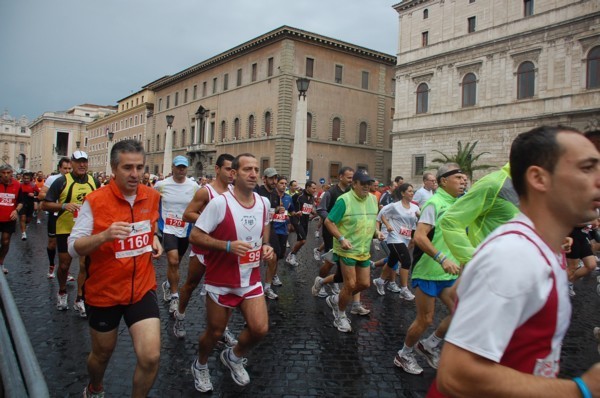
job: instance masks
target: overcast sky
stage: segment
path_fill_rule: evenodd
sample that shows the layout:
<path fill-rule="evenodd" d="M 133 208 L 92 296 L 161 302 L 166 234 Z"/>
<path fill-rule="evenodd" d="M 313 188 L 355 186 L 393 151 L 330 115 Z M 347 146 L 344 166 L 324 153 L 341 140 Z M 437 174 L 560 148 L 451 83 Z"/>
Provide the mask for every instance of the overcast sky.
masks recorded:
<path fill-rule="evenodd" d="M 77 104 L 88 103 L 110 105 L 158 78 L 175 73 L 283 25 L 287 25 L 362 46 L 392 55 L 396 55 L 398 22 L 392 5 L 401 1 L 378 0 L 300 0 L 293 2 L 277 0 L 168 0 L 0 0 L 0 114 L 6 109 L 14 117 L 27 116 L 31 121 L 44 112 L 65 110 Z"/>

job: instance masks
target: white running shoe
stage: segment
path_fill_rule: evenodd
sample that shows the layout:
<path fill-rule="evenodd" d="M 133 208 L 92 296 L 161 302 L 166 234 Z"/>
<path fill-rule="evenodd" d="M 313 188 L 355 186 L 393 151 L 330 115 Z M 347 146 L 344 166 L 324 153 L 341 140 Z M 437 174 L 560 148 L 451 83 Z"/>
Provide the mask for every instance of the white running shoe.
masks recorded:
<path fill-rule="evenodd" d="M 407 300 L 407 301 L 411 301 L 415 299 L 415 295 L 406 287 L 404 287 L 400 290 L 399 294 L 401 298 Z"/>
<path fill-rule="evenodd" d="M 2 271 L 6 276 L 9 272 L 7 268 L 3 265 L 1 265 Z"/>
<path fill-rule="evenodd" d="M 191 371 L 194 378 L 194 382 L 196 390 L 200 392 L 207 392 L 213 390 L 213 386 L 210 379 L 210 375 L 208 367 L 204 369 L 198 369 L 197 364 L 198 360 L 196 358 L 191 367 Z"/>
<path fill-rule="evenodd" d="M 200 294 L 201 296 L 205 296 L 207 293 L 205 284 L 202 284 L 200 290 Z"/>
<path fill-rule="evenodd" d="M 334 299 L 335 296 L 332 295 L 327 297 L 326 300 L 327 305 L 330 307 L 334 316 L 334 318 L 337 318 L 339 313 L 339 308 L 338 303 L 335 302 Z"/>
<path fill-rule="evenodd" d="M 55 277 L 55 267 L 53 266 L 49 266 L 49 268 L 47 276 L 48 279 L 54 279 Z"/>
<path fill-rule="evenodd" d="M 321 254 L 318 248 L 314 248 L 313 251 L 313 256 L 316 261 L 320 261 L 321 259 Z"/>
<path fill-rule="evenodd" d="M 406 372 L 410 374 L 414 374 L 416 375 L 420 374 L 424 371 L 417 362 L 414 353 L 399 355 L 401 354 L 397 353 L 394 359 L 394 365 L 402 369 Z"/>
<path fill-rule="evenodd" d="M 385 281 L 380 278 L 375 278 L 374 280 L 373 278 L 373 283 L 375 286 L 379 295 L 385 295 Z"/>
<path fill-rule="evenodd" d="M 440 358 L 440 348 L 436 347 L 432 349 L 427 348 L 427 346 L 420 340 L 414 347 L 415 352 L 423 356 L 427 361 L 430 367 L 434 369 L 438 369 L 439 362 Z"/>
<path fill-rule="evenodd" d="M 85 304 L 83 300 L 76 300 L 73 307 L 74 310 L 79 312 L 79 316 L 83 318 L 86 318 L 87 316 L 85 306 Z"/>
<path fill-rule="evenodd" d="M 349 321 L 346 315 L 345 314 L 343 315 L 338 317 L 334 319 L 334 326 L 341 332 L 348 333 L 352 331 L 352 329 Z"/>
<path fill-rule="evenodd" d="M 278 295 L 274 292 L 272 288 L 268 288 L 264 290 L 264 295 L 269 299 L 274 300 L 278 299 Z"/>
<path fill-rule="evenodd" d="M 171 301 L 171 295 L 170 286 L 168 281 L 166 281 L 161 284 L 161 285 L 163 293 L 163 299 L 166 303 L 167 302 Z"/>
<path fill-rule="evenodd" d="M 324 298 L 328 297 L 328 294 L 324 286 L 322 286 L 317 295 L 320 298 Z"/>
<path fill-rule="evenodd" d="M 67 282 L 73 282 L 75 281 L 75 277 L 69 273 L 67 277 Z"/>
<path fill-rule="evenodd" d="M 41 224 L 41 220 L 38 219 L 37 222 L 37 224 Z"/>
<path fill-rule="evenodd" d="M 225 346 L 230 347 L 234 347 L 239 342 L 231 332 L 227 326 L 222 336 L 221 341 Z"/>
<path fill-rule="evenodd" d="M 338 283 L 332 283 L 330 287 L 333 294 L 339 294 L 340 292 L 340 288 Z"/>
<path fill-rule="evenodd" d="M 281 286 L 283 285 L 278 275 L 274 275 L 272 279 L 272 285 L 275 286 Z"/>
<path fill-rule="evenodd" d="M 320 292 L 323 288 L 323 278 L 322 278 L 319 276 L 317 276 L 314 281 L 314 283 L 311 289 L 311 292 L 313 296 L 318 296 Z"/>
<path fill-rule="evenodd" d="M 573 283 L 569 283 L 568 285 L 569 289 L 569 296 L 572 297 L 576 296 L 576 292 L 575 294 Z"/>
<path fill-rule="evenodd" d="M 371 311 L 363 306 L 362 303 L 358 302 L 357 304 L 353 303 L 351 310 L 351 314 L 353 314 L 363 316 L 369 315 Z"/>
<path fill-rule="evenodd" d="M 185 325 L 184 324 L 185 314 L 181 314 L 178 310 L 175 310 L 173 314 L 175 320 L 173 328 L 174 335 L 178 338 L 184 338 L 186 335 Z"/>
<path fill-rule="evenodd" d="M 175 311 L 178 310 L 179 304 L 179 298 L 177 297 L 173 297 L 170 302 L 169 307 L 169 314 L 174 314 Z"/>
<path fill-rule="evenodd" d="M 68 308 L 68 293 L 62 294 L 57 293 L 57 309 L 61 311 L 69 309 Z"/>
<path fill-rule="evenodd" d="M 244 367 L 245 362 L 246 364 L 246 359 L 244 358 L 239 362 L 235 362 L 230 359 L 230 352 L 233 348 L 227 348 L 221 352 L 220 357 L 222 363 L 230 369 L 231 376 L 235 383 L 241 386 L 244 386 L 250 383 L 250 378 L 247 372 Z"/>
<path fill-rule="evenodd" d="M 21 238 L 23 241 L 27 240 L 27 236 L 26 232 L 22 232 L 22 234 Z"/>
<path fill-rule="evenodd" d="M 392 281 L 387 284 L 386 289 L 394 293 L 399 293 L 401 292 L 401 288 L 393 281 Z"/>

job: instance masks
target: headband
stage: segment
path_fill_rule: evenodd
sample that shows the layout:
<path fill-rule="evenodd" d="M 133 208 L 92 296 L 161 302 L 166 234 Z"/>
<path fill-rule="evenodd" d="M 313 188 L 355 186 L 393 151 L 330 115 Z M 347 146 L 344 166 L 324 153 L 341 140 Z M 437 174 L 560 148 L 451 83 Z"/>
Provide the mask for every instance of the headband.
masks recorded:
<path fill-rule="evenodd" d="M 463 174 L 463 171 L 460 169 L 455 169 L 450 171 L 449 171 L 441 175 L 439 178 L 446 178 L 455 174 L 459 174 L 459 173 Z"/>

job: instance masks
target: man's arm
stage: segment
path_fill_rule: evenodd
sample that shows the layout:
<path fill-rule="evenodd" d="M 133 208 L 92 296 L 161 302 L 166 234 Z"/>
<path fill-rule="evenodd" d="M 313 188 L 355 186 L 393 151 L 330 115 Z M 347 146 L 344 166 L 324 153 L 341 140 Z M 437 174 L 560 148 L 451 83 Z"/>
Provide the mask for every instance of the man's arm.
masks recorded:
<path fill-rule="evenodd" d="M 460 397 L 486 397 L 490 398 L 499 397 L 538 397 L 542 398 L 555 397 L 581 397 L 582 395 L 574 381 L 563 379 L 552 379 L 526 374 L 504 366 L 475 354 L 446 341 L 443 348 L 436 379 L 438 388 L 444 395 Z M 595 363 L 582 377 L 594 397 L 600 396 L 600 363 Z"/>
<path fill-rule="evenodd" d="M 426 223 L 421 222 L 417 224 L 417 228 L 414 235 L 414 241 L 417 246 L 426 254 L 433 258 L 434 258 L 439 251 L 433 244 L 428 237 L 429 232 L 432 230 L 433 226 Z M 446 258 L 441 265 L 445 272 L 455 275 L 459 273 L 459 267 L 450 260 L 451 259 Z"/>
<path fill-rule="evenodd" d="M 188 205 L 185 210 L 183 214 L 183 221 L 191 223 L 195 223 L 198 218 L 200 214 L 204 209 L 209 201 L 209 194 L 207 188 L 201 188 L 195 192 L 194 196 L 192 200 Z"/>
<path fill-rule="evenodd" d="M 327 192 L 324 192 L 317 207 L 317 213 L 323 220 L 327 218 L 328 214 L 327 210 L 325 210 L 329 207 L 330 195 L 329 191 L 325 191 Z"/>

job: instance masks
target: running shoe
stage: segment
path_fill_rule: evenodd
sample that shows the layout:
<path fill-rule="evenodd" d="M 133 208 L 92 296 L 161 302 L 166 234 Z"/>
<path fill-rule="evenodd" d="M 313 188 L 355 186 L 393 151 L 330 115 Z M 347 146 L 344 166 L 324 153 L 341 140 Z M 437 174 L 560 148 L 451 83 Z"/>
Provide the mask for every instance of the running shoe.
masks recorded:
<path fill-rule="evenodd" d="M 385 281 L 380 278 L 375 278 L 374 280 L 373 278 L 373 283 L 375 286 L 379 295 L 385 295 Z"/>
<path fill-rule="evenodd" d="M 7 275 L 9 271 L 8 270 L 4 265 L 1 265 L 2 271 L 5 275 Z"/>
<path fill-rule="evenodd" d="M 320 292 L 323 288 L 323 278 L 322 278 L 319 276 L 317 276 L 314 281 L 314 283 L 311 289 L 311 292 L 313 296 L 318 296 Z"/>
<path fill-rule="evenodd" d="M 332 283 L 330 287 L 333 294 L 339 294 L 340 292 L 340 288 L 338 283 Z"/>
<path fill-rule="evenodd" d="M 407 301 L 411 301 L 415 299 L 415 295 L 406 287 L 402 287 L 404 288 L 401 288 L 400 294 L 399 294 L 401 298 L 407 300 Z"/>
<path fill-rule="evenodd" d="M 174 314 L 174 312 L 178 309 L 179 305 L 179 298 L 177 297 L 175 297 L 171 299 L 169 306 L 169 314 Z"/>
<path fill-rule="evenodd" d="M 286 262 L 287 262 L 291 265 L 296 266 L 300 265 L 299 264 L 297 260 L 296 255 L 290 252 L 286 258 Z"/>
<path fill-rule="evenodd" d="M 341 332 L 348 333 L 352 331 L 352 329 L 349 321 L 346 315 L 344 314 L 334 319 L 334 326 Z"/>
<path fill-rule="evenodd" d="M 48 279 L 54 279 L 55 277 L 55 267 L 53 266 L 49 266 L 49 268 L 47 276 Z"/>
<path fill-rule="evenodd" d="M 83 398 L 103 398 L 105 397 L 105 393 L 104 390 L 100 392 L 95 392 L 93 393 L 89 391 L 87 385 L 84 389 L 83 394 Z"/>
<path fill-rule="evenodd" d="M 168 302 L 171 301 L 171 295 L 170 286 L 168 281 L 166 281 L 161 284 L 161 285 L 163 293 L 163 298 L 164 302 Z"/>
<path fill-rule="evenodd" d="M 289 241 L 286 241 L 286 248 L 290 248 L 290 244 Z"/>
<path fill-rule="evenodd" d="M 328 297 L 328 294 L 324 286 L 322 286 L 317 295 L 320 298 L 324 298 Z"/>
<path fill-rule="evenodd" d="M 270 288 L 265 289 L 264 293 L 267 298 L 272 300 L 276 300 L 278 297 L 278 296 L 273 290 L 273 289 L 269 287 Z"/>
<path fill-rule="evenodd" d="M 320 236 L 320 234 L 318 230 L 316 230 L 314 234 L 316 239 L 318 239 Z"/>
<path fill-rule="evenodd" d="M 80 317 L 85 318 L 87 317 L 85 306 L 85 304 L 83 300 L 76 300 L 74 304 L 73 309 L 76 311 L 78 311 Z"/>
<path fill-rule="evenodd" d="M 387 284 L 386 289 L 394 293 L 399 293 L 401 292 L 401 288 L 393 281 L 392 281 Z"/>
<path fill-rule="evenodd" d="M 337 304 L 334 300 L 335 296 L 334 295 L 326 297 L 326 302 L 328 306 L 329 306 L 332 311 L 334 318 L 337 318 L 339 314 L 339 310 L 338 303 Z"/>
<path fill-rule="evenodd" d="M 57 309 L 61 311 L 63 310 L 67 310 L 68 308 L 68 294 L 66 293 L 63 294 L 57 293 Z"/>
<path fill-rule="evenodd" d="M 21 240 L 25 241 L 26 239 L 27 241 L 27 236 L 26 232 L 22 232 Z"/>
<path fill-rule="evenodd" d="M 210 375 L 208 367 L 201 369 L 196 368 L 199 360 L 195 359 L 191 367 L 191 371 L 194 378 L 194 382 L 196 390 L 200 392 L 205 392 L 212 391 L 213 387 L 210 379 Z"/>
<path fill-rule="evenodd" d="M 576 292 L 575 294 L 573 283 L 569 283 L 568 285 L 569 289 L 569 296 L 572 297 L 576 296 Z"/>
<path fill-rule="evenodd" d="M 281 286 L 283 285 L 278 275 L 274 275 L 272 279 L 272 285 L 275 286 Z"/>
<path fill-rule="evenodd" d="M 67 277 L 67 282 L 73 282 L 75 281 L 75 277 L 69 273 Z"/>
<path fill-rule="evenodd" d="M 424 343 L 421 339 L 415 346 L 414 350 L 425 358 L 430 367 L 434 369 L 438 368 L 440 357 L 440 350 L 438 346 L 430 350 Z"/>
<path fill-rule="evenodd" d="M 318 248 L 314 248 L 313 251 L 313 256 L 316 261 L 320 261 L 321 259 L 321 254 Z"/>
<path fill-rule="evenodd" d="M 37 224 L 41 224 L 41 220 L 38 219 L 37 222 Z"/>
<path fill-rule="evenodd" d="M 359 303 L 353 303 L 351 310 L 351 314 L 359 315 L 364 316 L 369 315 L 371 311 L 363 306 L 362 303 L 358 302 Z"/>
<path fill-rule="evenodd" d="M 248 374 L 244 367 L 247 359 L 243 358 L 238 362 L 235 362 L 230 359 L 230 353 L 233 348 L 227 348 L 221 352 L 220 357 L 222 363 L 227 367 L 228 367 L 231 373 L 231 376 L 235 383 L 241 386 L 244 386 L 250 383 L 250 379 Z"/>
<path fill-rule="evenodd" d="M 370 261 L 370 267 L 373 271 L 376 267 L 376 263 L 374 261 L 370 260 L 369 263 Z"/>
<path fill-rule="evenodd" d="M 181 339 L 185 337 L 186 335 L 185 325 L 184 324 L 185 314 L 181 314 L 178 310 L 175 310 L 173 314 L 175 320 L 173 328 L 173 332 L 176 337 Z"/>
<path fill-rule="evenodd" d="M 205 296 L 207 293 L 205 284 L 202 284 L 200 290 L 200 294 L 201 296 Z"/>
<path fill-rule="evenodd" d="M 407 354 L 403 354 L 397 353 L 394 359 L 394 365 L 402 369 L 407 373 L 416 375 L 420 374 L 424 371 L 417 362 L 416 357 L 415 359 L 414 353 Z"/>
<path fill-rule="evenodd" d="M 231 332 L 227 326 L 222 336 L 221 341 L 225 346 L 230 347 L 234 347 L 239 342 Z"/>

